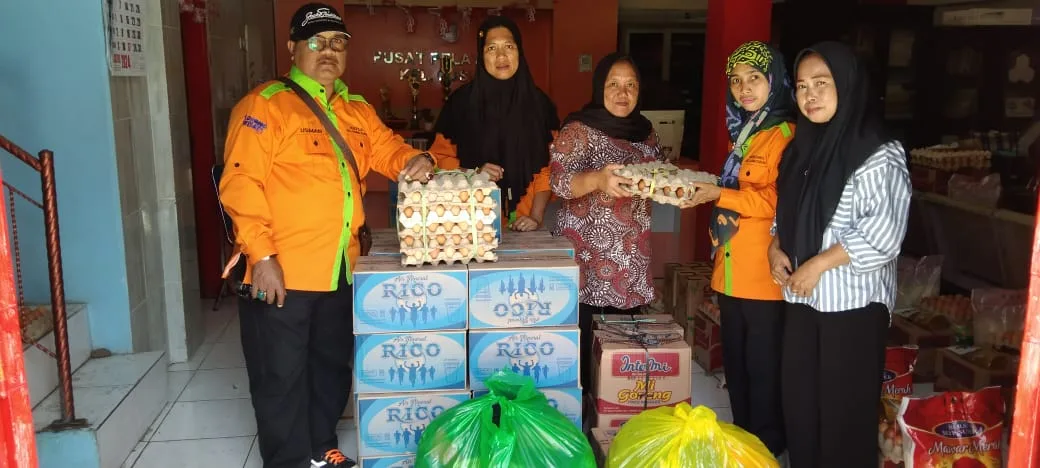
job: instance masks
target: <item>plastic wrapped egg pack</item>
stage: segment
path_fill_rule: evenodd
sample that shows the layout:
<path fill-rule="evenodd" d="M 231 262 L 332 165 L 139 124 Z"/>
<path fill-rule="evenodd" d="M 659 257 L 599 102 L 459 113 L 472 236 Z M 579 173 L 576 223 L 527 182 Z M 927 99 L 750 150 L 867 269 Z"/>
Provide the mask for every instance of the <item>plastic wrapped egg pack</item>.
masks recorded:
<path fill-rule="evenodd" d="M 662 204 L 678 205 L 684 200 L 692 199 L 694 191 L 692 183 L 703 183 L 718 184 L 718 177 L 710 173 L 679 168 L 669 163 L 657 162 L 630 165 L 616 171 L 616 175 L 632 179 L 635 183 L 628 187 L 629 192 L 636 196 L 649 199 Z"/>
<path fill-rule="evenodd" d="M 485 174 L 472 171 L 449 171 L 435 174 L 428 183 L 401 180 L 399 187 L 397 225 L 403 266 L 414 265 L 498 260 L 493 250 L 498 247 L 498 236 L 495 225 L 500 215 L 497 193 L 499 189 Z"/>

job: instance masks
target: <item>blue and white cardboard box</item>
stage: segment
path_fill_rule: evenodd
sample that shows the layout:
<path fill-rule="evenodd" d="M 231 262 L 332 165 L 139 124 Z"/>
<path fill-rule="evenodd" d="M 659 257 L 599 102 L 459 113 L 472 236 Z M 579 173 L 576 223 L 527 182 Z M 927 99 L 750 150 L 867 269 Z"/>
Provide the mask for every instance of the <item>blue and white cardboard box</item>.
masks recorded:
<path fill-rule="evenodd" d="M 362 334 L 437 330 L 466 330 L 468 317 L 468 275 L 465 265 L 449 265 L 414 267 L 401 267 L 399 257 L 376 257 L 368 256 L 359 258 L 354 270 L 353 292 L 354 296 L 354 334 Z"/>
<path fill-rule="evenodd" d="M 577 387 L 573 388 L 543 388 L 538 390 L 545 395 L 550 405 L 556 409 L 573 422 L 579 429 L 583 429 L 582 424 L 582 412 L 583 408 L 582 401 L 583 396 L 582 389 Z M 473 399 L 487 395 L 489 390 L 473 391 Z"/>
<path fill-rule="evenodd" d="M 533 377 L 538 388 L 559 388 L 576 387 L 580 386 L 579 332 L 578 328 L 534 328 L 522 329 L 470 330 L 469 364 L 470 386 L 475 391 L 488 390 L 483 382 L 495 372 L 504 368 L 511 369 L 518 374 Z"/>
<path fill-rule="evenodd" d="M 578 325 L 578 302 L 579 270 L 574 260 L 561 254 L 535 254 L 510 257 L 502 256 L 496 263 L 470 264 L 469 269 L 469 329 L 544 327 L 565 327 Z"/>
<path fill-rule="evenodd" d="M 403 455 L 381 457 L 364 457 L 360 458 L 360 468 L 414 468 L 415 464 L 415 454 Z"/>
<path fill-rule="evenodd" d="M 447 332 L 427 332 L 360 335 L 355 338 L 355 359 L 356 393 L 361 394 L 462 390 L 466 389 L 467 369 L 466 332 L 462 331 Z"/>
<path fill-rule="evenodd" d="M 445 411 L 461 403 L 470 399 L 470 391 L 459 391 L 455 392 L 431 392 L 423 393 L 358 395 L 358 451 L 360 457 L 377 457 L 414 454 L 424 431 L 432 421 Z"/>

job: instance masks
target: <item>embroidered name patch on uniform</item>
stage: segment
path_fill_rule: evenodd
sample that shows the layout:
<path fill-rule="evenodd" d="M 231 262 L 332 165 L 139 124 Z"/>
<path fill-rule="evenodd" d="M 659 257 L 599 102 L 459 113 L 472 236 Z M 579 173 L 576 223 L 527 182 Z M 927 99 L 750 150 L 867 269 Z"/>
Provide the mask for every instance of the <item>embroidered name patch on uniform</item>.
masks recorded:
<path fill-rule="evenodd" d="M 262 132 L 266 129 L 267 125 L 265 123 L 254 117 L 248 115 L 244 118 L 243 125 L 249 128 L 253 129 L 258 132 Z"/>

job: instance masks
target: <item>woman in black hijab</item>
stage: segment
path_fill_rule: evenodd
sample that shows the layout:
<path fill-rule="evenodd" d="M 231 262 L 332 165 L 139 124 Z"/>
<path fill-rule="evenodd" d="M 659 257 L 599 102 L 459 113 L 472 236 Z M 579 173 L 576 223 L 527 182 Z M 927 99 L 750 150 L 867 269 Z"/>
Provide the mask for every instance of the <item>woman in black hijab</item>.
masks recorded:
<path fill-rule="evenodd" d="M 552 192 L 563 199 L 554 234 L 567 237 L 575 246 L 575 259 L 580 268 L 579 313 L 581 336 L 581 370 L 583 388 L 590 388 L 593 316 L 601 314 L 633 314 L 656 298 L 650 274 L 650 201 L 632 198 L 624 188 L 631 180 L 615 175 L 613 171 L 626 165 L 661 160 L 661 153 L 651 123 L 639 113 L 639 76 L 630 58 L 613 53 L 600 62 L 594 73 L 592 100 L 581 110 L 570 115 L 552 146 Z"/>
<path fill-rule="evenodd" d="M 524 54 L 521 34 L 515 22 L 505 16 L 492 16 L 483 22 L 478 32 L 478 50 L 475 75 L 472 81 L 452 93 L 440 114 L 434 130 L 448 142 L 436 141 L 431 151 L 441 160 L 456 155 L 462 168 L 480 168 L 497 181 L 503 192 L 503 202 L 509 205 L 512 229 L 525 231 L 534 230 L 541 226 L 545 207 L 550 197 L 548 182 L 549 145 L 559 125 L 556 108 L 548 96 L 535 85 Z"/>
<path fill-rule="evenodd" d="M 791 467 L 878 467 L 878 414 L 887 330 L 896 292 L 895 264 L 905 234 L 911 190 L 904 149 L 899 142 L 885 139 L 870 96 L 867 71 L 848 46 L 826 41 L 802 52 L 796 60 L 796 101 L 801 112 L 796 133 L 781 162 L 778 183 L 777 233 L 768 251 L 774 281 L 783 286 L 786 308 L 782 368 L 782 398 Z"/>

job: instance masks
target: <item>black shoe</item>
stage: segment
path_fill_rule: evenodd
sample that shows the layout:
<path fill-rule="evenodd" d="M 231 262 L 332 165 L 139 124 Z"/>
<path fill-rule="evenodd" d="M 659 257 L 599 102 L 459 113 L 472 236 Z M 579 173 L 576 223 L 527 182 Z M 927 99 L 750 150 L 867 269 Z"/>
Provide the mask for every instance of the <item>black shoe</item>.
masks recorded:
<path fill-rule="evenodd" d="M 347 457 L 338 449 L 333 449 L 326 452 L 325 453 L 320 460 L 311 460 L 311 466 L 314 468 L 351 468 L 357 466 L 357 463 L 353 460 Z"/>

